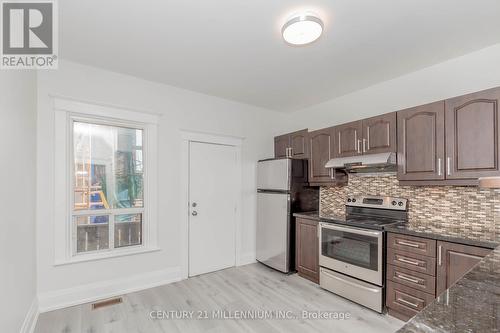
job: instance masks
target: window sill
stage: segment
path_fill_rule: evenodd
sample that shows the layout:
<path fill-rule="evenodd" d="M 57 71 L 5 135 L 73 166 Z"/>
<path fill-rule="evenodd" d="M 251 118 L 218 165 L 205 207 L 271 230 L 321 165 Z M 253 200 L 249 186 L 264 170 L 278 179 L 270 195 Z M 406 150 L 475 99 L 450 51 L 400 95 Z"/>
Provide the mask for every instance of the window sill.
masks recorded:
<path fill-rule="evenodd" d="M 85 262 L 94 261 L 125 256 L 155 252 L 162 250 L 158 247 L 152 248 L 147 248 L 140 246 L 135 247 L 126 249 L 116 249 L 112 251 L 102 252 L 98 253 L 84 254 L 74 256 L 69 259 L 65 260 L 59 260 L 54 263 L 54 267 Z"/>

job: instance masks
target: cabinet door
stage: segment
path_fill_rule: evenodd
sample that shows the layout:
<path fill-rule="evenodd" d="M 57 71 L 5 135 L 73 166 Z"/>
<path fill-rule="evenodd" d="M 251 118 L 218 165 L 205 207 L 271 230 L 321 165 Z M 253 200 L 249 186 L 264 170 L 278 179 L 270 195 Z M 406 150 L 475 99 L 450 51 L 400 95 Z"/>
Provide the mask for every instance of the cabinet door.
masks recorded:
<path fill-rule="evenodd" d="M 363 129 L 362 150 L 364 154 L 369 153 L 373 153 L 396 152 L 396 112 L 391 113 L 366 119 L 362 121 Z"/>
<path fill-rule="evenodd" d="M 333 143 L 333 128 L 328 128 L 315 131 L 309 133 L 309 151 L 310 155 L 309 160 L 309 183 L 330 182 L 334 181 L 334 174 L 333 169 L 329 169 L 325 168 L 326 163 L 331 159 L 331 150 Z"/>
<path fill-rule="evenodd" d="M 334 157 L 346 157 L 360 155 L 362 154 L 362 121 L 355 121 L 357 122 L 346 123 L 348 124 L 339 125 L 334 127 L 335 145 L 333 153 Z"/>
<path fill-rule="evenodd" d="M 298 218 L 296 220 L 296 254 L 297 270 L 299 275 L 308 279 L 316 283 L 319 283 L 319 246 L 317 232 L 318 221 Z"/>
<path fill-rule="evenodd" d="M 500 88 L 496 88 L 451 99 L 446 101 L 446 129 L 447 179 L 468 179 L 486 176 L 499 176 L 499 156 L 500 152 L 498 143 L 499 117 Z"/>
<path fill-rule="evenodd" d="M 436 296 L 438 296 L 444 291 L 449 288 L 483 258 L 492 251 L 492 250 L 483 248 L 452 243 L 449 242 L 437 241 L 438 251 Z"/>
<path fill-rule="evenodd" d="M 397 128 L 398 134 L 397 138 L 398 154 L 398 180 L 441 180 L 445 178 L 445 162 L 444 158 L 445 138 L 444 129 L 445 123 L 444 102 L 442 101 L 416 107 L 397 112 Z"/>
<path fill-rule="evenodd" d="M 305 159 L 309 158 L 307 141 L 308 135 L 308 130 L 306 129 L 304 130 L 298 131 L 290 134 L 290 140 L 291 156 L 292 158 Z"/>
<path fill-rule="evenodd" d="M 278 136 L 274 138 L 274 146 L 275 158 L 279 158 L 288 157 L 288 149 L 290 146 L 290 136 L 291 135 L 288 134 L 284 135 Z"/>

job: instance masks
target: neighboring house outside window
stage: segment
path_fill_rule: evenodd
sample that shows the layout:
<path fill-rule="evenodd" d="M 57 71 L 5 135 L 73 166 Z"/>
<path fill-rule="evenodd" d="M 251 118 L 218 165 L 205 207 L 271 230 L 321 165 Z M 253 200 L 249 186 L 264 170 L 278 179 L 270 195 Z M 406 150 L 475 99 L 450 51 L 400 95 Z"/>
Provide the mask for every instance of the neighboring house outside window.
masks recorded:
<path fill-rule="evenodd" d="M 143 129 L 121 127 L 89 122 L 73 121 L 73 163 L 74 167 L 73 202 L 73 223 L 74 251 L 78 253 L 111 249 L 142 244 L 142 227 L 144 215 L 144 182 L 142 146 L 143 138 Z"/>
<path fill-rule="evenodd" d="M 157 249 L 157 193 L 156 156 L 157 116 L 78 102 L 55 99 L 56 121 L 56 264 L 63 264 L 67 262 L 91 260 Z M 66 172 L 57 172 L 63 168 L 62 160 L 66 165 Z M 65 202 L 66 210 L 62 210 L 61 202 Z M 66 140 L 57 139 L 57 136 L 65 136 Z M 64 193 L 70 194 L 67 198 Z"/>

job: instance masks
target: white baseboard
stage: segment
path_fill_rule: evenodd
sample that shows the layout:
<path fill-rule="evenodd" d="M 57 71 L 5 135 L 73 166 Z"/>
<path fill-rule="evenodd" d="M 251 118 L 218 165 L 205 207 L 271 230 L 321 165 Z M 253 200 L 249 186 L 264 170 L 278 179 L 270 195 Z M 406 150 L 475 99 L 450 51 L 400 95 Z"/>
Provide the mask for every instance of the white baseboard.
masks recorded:
<path fill-rule="evenodd" d="M 66 289 L 45 292 L 38 294 L 39 306 L 39 312 L 41 313 L 71 306 L 92 302 L 99 300 L 122 295 L 128 293 L 134 292 L 182 280 L 180 267 L 165 269 L 166 270 L 155 271 L 133 276 L 89 284 Z"/>
<path fill-rule="evenodd" d="M 256 253 L 254 252 L 250 252 L 242 254 L 241 254 L 238 259 L 237 266 L 241 266 L 253 263 L 257 262 L 256 261 Z"/>
<path fill-rule="evenodd" d="M 25 319 L 21 328 L 20 333 L 30 333 L 34 332 L 36 324 L 39 314 L 39 307 L 38 298 L 35 296 L 26 315 Z"/>

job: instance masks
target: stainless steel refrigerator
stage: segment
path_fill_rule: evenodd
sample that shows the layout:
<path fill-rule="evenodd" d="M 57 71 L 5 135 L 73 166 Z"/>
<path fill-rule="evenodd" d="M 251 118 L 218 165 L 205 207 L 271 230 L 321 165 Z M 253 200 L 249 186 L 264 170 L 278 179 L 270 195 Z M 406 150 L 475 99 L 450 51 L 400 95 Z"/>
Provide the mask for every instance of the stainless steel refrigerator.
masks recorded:
<path fill-rule="evenodd" d="M 288 273 L 295 270 L 295 225 L 293 217 L 293 212 L 318 211 L 319 199 L 319 188 L 308 186 L 308 165 L 306 160 L 284 158 L 262 160 L 258 162 L 257 175 L 257 217 L 256 252 L 258 261 L 281 272 Z"/>

